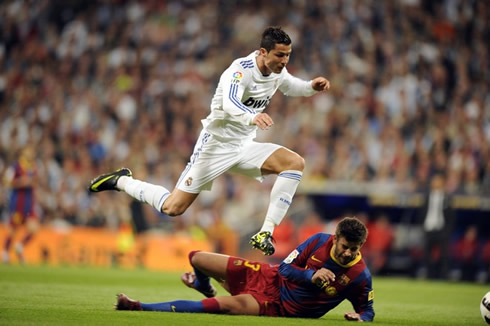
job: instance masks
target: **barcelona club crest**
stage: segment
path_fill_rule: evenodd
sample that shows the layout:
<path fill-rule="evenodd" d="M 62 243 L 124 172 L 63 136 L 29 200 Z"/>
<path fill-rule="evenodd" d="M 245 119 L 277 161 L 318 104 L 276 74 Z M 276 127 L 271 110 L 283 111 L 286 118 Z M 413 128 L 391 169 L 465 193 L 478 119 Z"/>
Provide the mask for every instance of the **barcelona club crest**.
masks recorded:
<path fill-rule="evenodd" d="M 348 277 L 344 274 L 342 274 L 339 278 L 339 279 L 338 283 L 344 286 L 348 284 L 350 282 L 350 278 Z"/>

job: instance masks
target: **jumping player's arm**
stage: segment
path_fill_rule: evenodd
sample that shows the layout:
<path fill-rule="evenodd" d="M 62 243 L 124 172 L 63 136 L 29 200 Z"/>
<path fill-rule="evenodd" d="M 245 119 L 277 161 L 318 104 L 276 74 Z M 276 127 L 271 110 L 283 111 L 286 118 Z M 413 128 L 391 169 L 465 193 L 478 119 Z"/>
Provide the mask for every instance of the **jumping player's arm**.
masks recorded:
<path fill-rule="evenodd" d="M 232 64 L 222 75 L 220 79 L 220 84 L 222 85 L 223 97 L 223 110 L 236 121 L 238 121 L 245 125 L 252 125 L 253 121 L 257 114 L 254 110 L 244 105 L 241 101 L 244 92 L 251 80 L 251 71 L 244 68 L 236 64 Z"/>
<path fill-rule="evenodd" d="M 347 297 L 347 298 L 352 304 L 356 312 L 349 312 L 344 314 L 344 318 L 348 320 L 369 321 L 373 321 L 375 313 L 374 312 L 373 305 L 374 293 L 372 287 L 372 279 L 370 274 L 368 270 L 366 269 L 361 276 L 359 280 L 356 280 L 356 283 L 350 286 L 354 286 Z"/>
<path fill-rule="evenodd" d="M 314 281 L 313 277 L 316 272 L 310 269 L 305 269 L 306 263 L 312 252 L 313 252 L 326 241 L 327 241 L 330 235 L 319 233 L 314 235 L 301 244 L 294 250 L 289 255 L 280 265 L 279 272 L 284 278 L 295 281 L 310 283 Z"/>
<path fill-rule="evenodd" d="M 311 96 L 315 94 L 320 91 L 325 91 L 329 89 L 330 85 L 329 81 L 323 77 L 318 77 L 310 81 L 306 81 L 292 75 L 286 70 L 284 73 L 284 78 L 279 88 L 282 93 L 287 96 Z"/>

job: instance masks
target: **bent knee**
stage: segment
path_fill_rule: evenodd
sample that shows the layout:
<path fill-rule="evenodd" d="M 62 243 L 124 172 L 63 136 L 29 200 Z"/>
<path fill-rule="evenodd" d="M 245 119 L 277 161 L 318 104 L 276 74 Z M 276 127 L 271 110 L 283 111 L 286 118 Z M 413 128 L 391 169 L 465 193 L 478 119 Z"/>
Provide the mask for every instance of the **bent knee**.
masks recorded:
<path fill-rule="evenodd" d="M 223 297 L 219 297 L 218 300 L 220 307 L 220 309 L 223 313 L 235 315 L 259 315 L 260 310 L 260 306 L 256 300 L 252 295 L 248 294 L 241 294 L 239 295 L 229 296 Z"/>
<path fill-rule="evenodd" d="M 292 170 L 303 171 L 305 167 L 305 161 L 303 157 L 302 157 L 298 154 L 294 153 L 294 155 L 290 156 L 290 158 L 284 166 L 283 165 L 284 170 Z"/>
<path fill-rule="evenodd" d="M 206 256 L 204 252 L 200 251 L 192 251 L 189 255 L 189 259 L 192 266 L 201 266 L 204 260 L 205 262 L 206 258 Z"/>
<path fill-rule="evenodd" d="M 298 157 L 294 160 L 293 167 L 292 169 L 300 171 L 303 171 L 305 167 L 305 159 L 299 155 L 296 156 Z"/>
<path fill-rule="evenodd" d="M 164 213 L 170 216 L 178 216 L 183 214 L 186 210 L 188 206 L 189 205 L 187 205 L 183 203 L 177 203 L 173 201 L 168 202 L 170 203 L 165 202 L 161 210 Z"/>

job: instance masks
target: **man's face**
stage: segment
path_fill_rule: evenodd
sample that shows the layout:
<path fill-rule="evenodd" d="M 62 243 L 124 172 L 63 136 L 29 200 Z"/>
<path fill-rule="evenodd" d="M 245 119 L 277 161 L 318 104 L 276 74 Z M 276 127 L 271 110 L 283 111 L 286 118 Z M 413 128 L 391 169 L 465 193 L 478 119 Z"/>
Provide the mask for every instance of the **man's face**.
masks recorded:
<path fill-rule="evenodd" d="M 264 58 L 264 63 L 267 69 L 274 73 L 279 74 L 282 70 L 287 64 L 292 50 L 291 43 L 290 45 L 280 44 L 276 44 L 274 49 L 268 52 L 263 48 L 260 49 L 260 53 Z"/>
<path fill-rule="evenodd" d="M 335 243 L 334 256 L 342 265 L 346 265 L 356 258 L 360 251 L 362 244 L 359 243 L 349 242 L 343 237 L 335 238 Z"/>

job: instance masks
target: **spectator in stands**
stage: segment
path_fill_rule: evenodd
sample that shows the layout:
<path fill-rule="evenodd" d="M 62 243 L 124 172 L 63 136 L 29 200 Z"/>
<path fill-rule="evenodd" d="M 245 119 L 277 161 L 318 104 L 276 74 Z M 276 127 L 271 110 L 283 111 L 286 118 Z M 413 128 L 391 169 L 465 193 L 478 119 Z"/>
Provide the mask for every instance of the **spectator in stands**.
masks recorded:
<path fill-rule="evenodd" d="M 479 263 L 479 250 L 481 249 L 479 246 L 478 231 L 476 225 L 470 225 L 465 231 L 462 237 L 456 240 L 451 251 L 455 267 L 457 273 L 456 278 L 467 281 L 474 281 Z"/>
<path fill-rule="evenodd" d="M 478 277 L 480 282 L 489 281 L 490 281 L 490 238 L 483 243 L 481 256 L 482 266 L 481 272 L 480 272 Z"/>
<path fill-rule="evenodd" d="M 325 232 L 326 226 L 321 217 L 316 211 L 311 211 L 304 219 L 299 227 L 297 231 L 298 235 L 298 242 L 300 243 L 305 241 L 314 234 L 319 233 Z"/>
<path fill-rule="evenodd" d="M 449 258 L 449 244 L 450 238 L 453 228 L 454 219 L 453 212 L 450 206 L 450 199 L 445 190 L 445 180 L 443 175 L 439 174 L 435 174 L 430 180 L 430 187 L 426 195 L 424 204 L 421 210 L 422 224 L 425 235 L 425 246 L 423 264 L 418 276 L 422 277 L 437 278 L 443 278 L 447 277 Z"/>
<path fill-rule="evenodd" d="M 388 257 L 394 238 L 394 232 L 389 219 L 387 215 L 381 214 L 376 217 L 375 221 L 367 225 L 369 232 L 369 236 L 363 249 L 363 254 L 368 265 L 373 274 L 379 274 L 383 269 L 388 259 Z"/>

